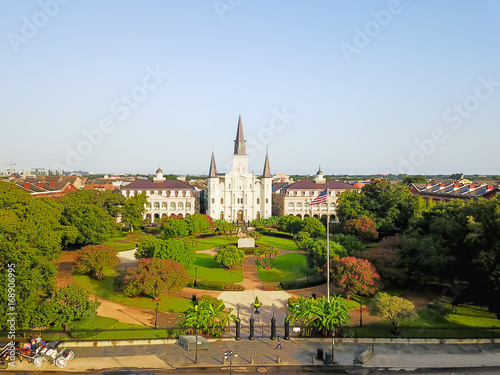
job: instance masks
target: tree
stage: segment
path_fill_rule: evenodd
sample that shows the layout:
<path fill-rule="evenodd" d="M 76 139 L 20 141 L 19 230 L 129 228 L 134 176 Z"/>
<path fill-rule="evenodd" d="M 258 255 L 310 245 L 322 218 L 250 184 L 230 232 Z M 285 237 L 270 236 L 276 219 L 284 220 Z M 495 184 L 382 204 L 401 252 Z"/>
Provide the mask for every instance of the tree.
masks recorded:
<path fill-rule="evenodd" d="M 89 300 L 89 293 L 75 283 L 71 283 L 69 286 L 58 289 L 53 298 L 49 302 L 49 306 L 45 309 L 45 313 L 51 316 L 52 324 L 64 326 L 66 330 L 69 323 L 76 320 L 87 320 L 96 315 L 96 311 L 100 303 L 96 300 L 93 301 Z"/>
<path fill-rule="evenodd" d="M 423 183 L 425 184 L 427 182 L 427 178 L 425 176 L 419 175 L 410 176 L 406 175 L 402 175 L 403 179 L 403 184 L 408 185 L 412 184 L 413 183 Z"/>
<path fill-rule="evenodd" d="M 324 296 L 318 300 L 303 297 L 297 298 L 290 297 L 288 301 L 289 314 L 286 319 L 292 324 L 298 321 L 302 328 L 302 335 L 309 336 L 313 330 L 320 330 L 325 335 L 331 334 L 350 322 L 349 308 L 346 303 L 337 296 L 330 296 L 330 303 Z"/>
<path fill-rule="evenodd" d="M 335 242 L 343 246 L 346 250 L 348 255 L 354 255 L 361 251 L 365 250 L 365 246 L 356 236 L 352 235 L 345 235 L 340 233 L 336 235 L 331 239 Z"/>
<path fill-rule="evenodd" d="M 224 221 L 217 221 L 215 225 L 219 232 L 223 233 L 229 241 L 231 239 L 233 234 L 234 234 L 235 228 L 234 224 Z"/>
<path fill-rule="evenodd" d="M 250 235 L 253 239 L 254 238 L 256 244 L 259 240 L 260 240 L 263 235 L 263 234 L 257 231 L 254 231 L 250 233 Z"/>
<path fill-rule="evenodd" d="M 308 268 L 319 268 L 323 267 L 326 263 L 327 259 L 327 242 L 322 240 L 320 241 L 310 239 L 303 245 L 307 251 L 307 260 Z M 347 255 L 346 249 L 341 245 L 330 240 L 330 251 L 329 253 L 330 259 L 334 257 L 342 257 Z"/>
<path fill-rule="evenodd" d="M 191 215 L 189 216 L 185 219 L 189 232 L 195 236 L 195 237 L 200 235 L 201 233 L 206 231 L 211 227 L 211 223 L 209 217 L 205 215 L 197 213 L 198 214 Z"/>
<path fill-rule="evenodd" d="M 174 238 L 179 237 L 184 237 L 189 235 L 188 225 L 184 219 L 172 218 L 168 218 L 163 224 L 163 234 L 166 239 Z"/>
<path fill-rule="evenodd" d="M 151 258 L 156 257 L 156 258 L 173 260 L 181 266 L 187 269 L 192 269 L 196 256 L 196 251 L 185 241 L 181 239 L 164 239 L 152 237 L 146 237 L 135 254 L 136 258 Z"/>
<path fill-rule="evenodd" d="M 209 335 L 216 336 L 221 336 L 224 329 L 229 323 L 231 319 L 236 319 L 236 317 L 231 314 L 234 309 L 230 308 L 226 311 L 224 301 L 204 294 L 199 300 L 196 305 L 192 306 L 187 310 L 183 319 L 180 323 L 176 323 L 186 328 L 190 328 L 194 331 L 198 333 L 202 332 Z"/>
<path fill-rule="evenodd" d="M 418 197 L 413 195 L 406 185 L 402 184 L 394 184 L 387 179 L 374 181 L 364 187 L 362 193 L 352 192 L 343 192 L 338 199 L 337 204 L 338 204 L 337 213 L 341 222 L 344 223 L 348 220 L 355 219 L 361 217 L 369 217 L 375 222 L 375 228 L 383 237 L 394 234 L 397 231 L 404 231 L 408 226 L 410 220 L 415 214 L 417 208 Z"/>
<path fill-rule="evenodd" d="M 145 209 L 145 205 L 147 202 L 147 198 L 146 194 L 142 193 L 140 194 L 136 194 L 133 196 L 126 199 L 121 211 L 122 217 L 122 221 L 130 225 L 131 231 L 138 227 L 142 224 L 143 218 L 143 214 Z"/>
<path fill-rule="evenodd" d="M 407 270 L 403 265 L 402 259 L 398 251 L 402 241 L 402 235 L 395 235 L 397 236 L 387 237 L 381 240 L 377 247 L 373 248 L 369 248 L 356 254 L 356 257 L 367 260 L 374 266 L 382 281 L 387 284 L 402 283 L 407 279 Z"/>
<path fill-rule="evenodd" d="M 283 216 L 278 219 L 278 230 L 283 232 L 290 233 L 297 233 L 299 232 L 298 228 L 303 224 L 301 224 L 302 220 L 300 218 L 293 215 L 289 215 L 287 216 Z"/>
<path fill-rule="evenodd" d="M 76 238 L 72 241 L 68 241 L 67 245 L 78 245 L 99 244 L 104 242 L 110 238 L 114 231 L 114 220 L 105 209 L 100 206 L 92 204 L 74 204 L 70 201 L 67 201 L 61 218 L 61 223 L 66 226 L 73 226 L 77 232 Z"/>
<path fill-rule="evenodd" d="M 126 296 L 131 296 L 141 294 L 147 294 L 157 301 L 161 294 L 171 295 L 181 291 L 186 285 L 189 280 L 189 275 L 186 270 L 173 260 L 167 259 L 161 259 L 154 257 L 147 259 L 139 259 L 138 264 L 136 268 L 128 269 L 124 277 L 125 286 L 123 290 Z"/>
<path fill-rule="evenodd" d="M 78 251 L 77 255 L 75 256 L 74 269 L 78 273 L 89 274 L 93 274 L 98 280 L 102 280 L 103 274 L 105 268 L 112 268 L 120 264 L 120 260 L 117 255 L 117 248 L 105 245 L 90 245 L 84 247 Z"/>
<path fill-rule="evenodd" d="M 271 246 L 263 246 L 263 247 L 255 249 L 254 254 L 257 258 L 257 259 L 262 266 L 263 268 L 268 269 L 272 268 L 272 266 L 275 262 L 277 258 L 280 254 L 280 250 Z"/>
<path fill-rule="evenodd" d="M 217 255 L 215 255 L 214 260 L 222 265 L 226 268 L 231 269 L 235 269 L 237 264 L 240 264 L 244 260 L 245 256 L 243 250 L 239 249 L 233 245 L 229 245 L 219 250 Z"/>
<path fill-rule="evenodd" d="M 300 226 L 295 226 L 293 229 L 293 233 L 298 233 L 301 231 L 309 233 L 311 237 L 318 237 L 323 234 L 325 233 L 325 227 L 317 218 L 311 217 L 305 217 Z"/>
<path fill-rule="evenodd" d="M 379 276 L 371 263 L 365 260 L 352 257 L 345 257 L 341 258 L 334 258 L 330 260 L 330 269 L 333 279 L 342 292 L 346 294 L 347 300 L 354 294 L 370 295 L 375 293 L 378 288 Z"/>
<path fill-rule="evenodd" d="M 383 319 L 388 319 L 393 327 L 393 334 L 400 335 L 399 329 L 400 323 L 411 320 L 416 316 L 413 303 L 403 298 L 392 296 L 386 293 L 377 293 L 371 304 L 370 315 L 377 316 Z"/>
<path fill-rule="evenodd" d="M 375 224 L 371 218 L 365 216 L 360 218 L 347 220 L 344 224 L 344 232 L 347 234 L 351 234 L 357 236 L 362 239 L 369 241 L 375 241 L 378 237 L 378 233 L 375 229 Z"/>

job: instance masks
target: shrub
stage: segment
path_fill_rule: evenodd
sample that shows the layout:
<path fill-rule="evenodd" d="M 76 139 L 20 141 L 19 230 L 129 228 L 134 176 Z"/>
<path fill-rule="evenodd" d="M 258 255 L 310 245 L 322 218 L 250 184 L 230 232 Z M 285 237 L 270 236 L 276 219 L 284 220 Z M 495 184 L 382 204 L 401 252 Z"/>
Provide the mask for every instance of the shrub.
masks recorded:
<path fill-rule="evenodd" d="M 245 290 L 244 286 L 239 284 L 229 283 L 227 283 L 225 287 L 225 290 L 230 291 L 241 291 Z"/>
<path fill-rule="evenodd" d="M 224 291 L 226 287 L 227 283 L 223 281 L 222 281 L 221 281 L 199 280 L 201 281 L 197 281 L 197 284 L 195 288 L 200 289 L 211 290 L 215 290 Z"/>

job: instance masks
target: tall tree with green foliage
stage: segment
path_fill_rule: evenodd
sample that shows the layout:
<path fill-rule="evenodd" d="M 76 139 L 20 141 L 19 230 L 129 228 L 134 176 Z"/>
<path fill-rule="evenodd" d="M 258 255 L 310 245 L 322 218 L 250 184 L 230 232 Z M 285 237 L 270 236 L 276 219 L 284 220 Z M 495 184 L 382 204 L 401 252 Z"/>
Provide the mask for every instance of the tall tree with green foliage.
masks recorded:
<path fill-rule="evenodd" d="M 94 276 L 99 280 L 102 280 L 105 268 L 113 268 L 119 264 L 120 264 L 120 260 L 117 255 L 118 250 L 114 247 L 105 245 L 89 245 L 78 250 L 74 263 L 74 269 L 77 273 L 90 274 Z"/>
<path fill-rule="evenodd" d="M 128 296 L 132 296 L 141 294 L 150 296 L 157 301 L 161 294 L 171 295 L 179 292 L 185 287 L 189 280 L 189 275 L 186 270 L 173 260 L 167 259 L 161 259 L 155 257 L 146 259 L 139 259 L 136 267 L 128 269 L 124 277 L 125 286 L 123 292 Z"/>
<path fill-rule="evenodd" d="M 211 222 L 208 216 L 202 214 L 196 213 L 185 218 L 186 223 L 190 234 L 194 235 L 195 237 L 200 235 L 202 233 L 207 231 L 211 226 Z"/>
<path fill-rule="evenodd" d="M 142 193 L 140 194 L 136 194 L 133 196 L 126 199 L 123 206 L 121 210 L 122 218 L 122 222 L 129 224 L 131 232 L 142 224 L 143 220 L 143 214 L 145 209 L 145 205 L 147 202 L 147 198 L 146 194 Z"/>
<path fill-rule="evenodd" d="M 146 237 L 138 249 L 135 255 L 137 259 L 154 257 L 162 259 L 170 259 L 187 269 L 192 269 L 196 257 L 196 253 L 190 245 L 181 239 L 164 239 L 153 237 Z"/>
<path fill-rule="evenodd" d="M 184 237 L 189 235 L 189 231 L 187 222 L 183 219 L 173 218 L 168 218 L 163 224 L 163 234 L 166 239 L 180 237 Z"/>

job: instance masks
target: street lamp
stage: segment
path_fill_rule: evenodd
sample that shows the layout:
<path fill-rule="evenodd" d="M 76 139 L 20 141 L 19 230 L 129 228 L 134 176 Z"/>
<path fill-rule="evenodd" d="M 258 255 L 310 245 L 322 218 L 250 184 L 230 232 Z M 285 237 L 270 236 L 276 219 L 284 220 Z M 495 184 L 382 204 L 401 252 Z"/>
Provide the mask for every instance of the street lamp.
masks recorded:
<path fill-rule="evenodd" d="M 361 329 L 363 327 L 362 314 L 362 302 L 360 298 L 359 302 L 360 306 L 360 325 L 359 325 Z"/>
<path fill-rule="evenodd" d="M 231 369 L 232 363 L 232 359 L 233 355 L 236 359 L 238 356 L 239 355 L 231 350 L 227 350 L 226 352 L 225 350 L 224 357 L 225 359 L 229 359 L 229 374 L 231 375 L 232 373 L 232 367 Z"/>
<path fill-rule="evenodd" d="M 156 330 L 157 326 L 158 310 L 159 306 L 159 301 L 157 301 L 156 304 L 156 308 L 155 323 L 154 327 Z"/>
<path fill-rule="evenodd" d="M 195 267 L 195 274 L 194 287 L 198 286 L 197 285 L 197 267 Z"/>
<path fill-rule="evenodd" d="M 235 323 L 236 325 L 236 331 L 235 340 L 237 341 L 241 340 L 241 330 L 240 311 L 240 305 L 239 302 L 236 306 L 237 310 L 237 319 Z"/>

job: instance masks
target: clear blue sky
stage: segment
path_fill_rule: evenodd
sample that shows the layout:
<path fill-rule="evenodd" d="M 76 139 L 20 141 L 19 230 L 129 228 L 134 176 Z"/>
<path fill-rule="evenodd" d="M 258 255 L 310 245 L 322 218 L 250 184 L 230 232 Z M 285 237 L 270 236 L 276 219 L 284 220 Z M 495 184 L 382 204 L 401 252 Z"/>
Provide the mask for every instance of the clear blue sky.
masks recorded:
<path fill-rule="evenodd" d="M 154 172 L 160 165 L 165 173 L 207 173 L 212 149 L 220 172 L 229 168 L 240 110 L 250 156 L 250 169 L 261 174 L 268 144 L 272 173 L 315 173 L 319 163 L 326 174 L 411 173 L 499 173 L 500 103 L 500 2 L 492 0 L 404 1 L 362 1 L 222 0 L 186 1 L 68 0 L 13 1 L 0 1 L 1 134 L 0 162 L 16 162 L 18 168 L 66 166 L 96 172 Z M 89 144 L 85 132 L 94 140 Z"/>

